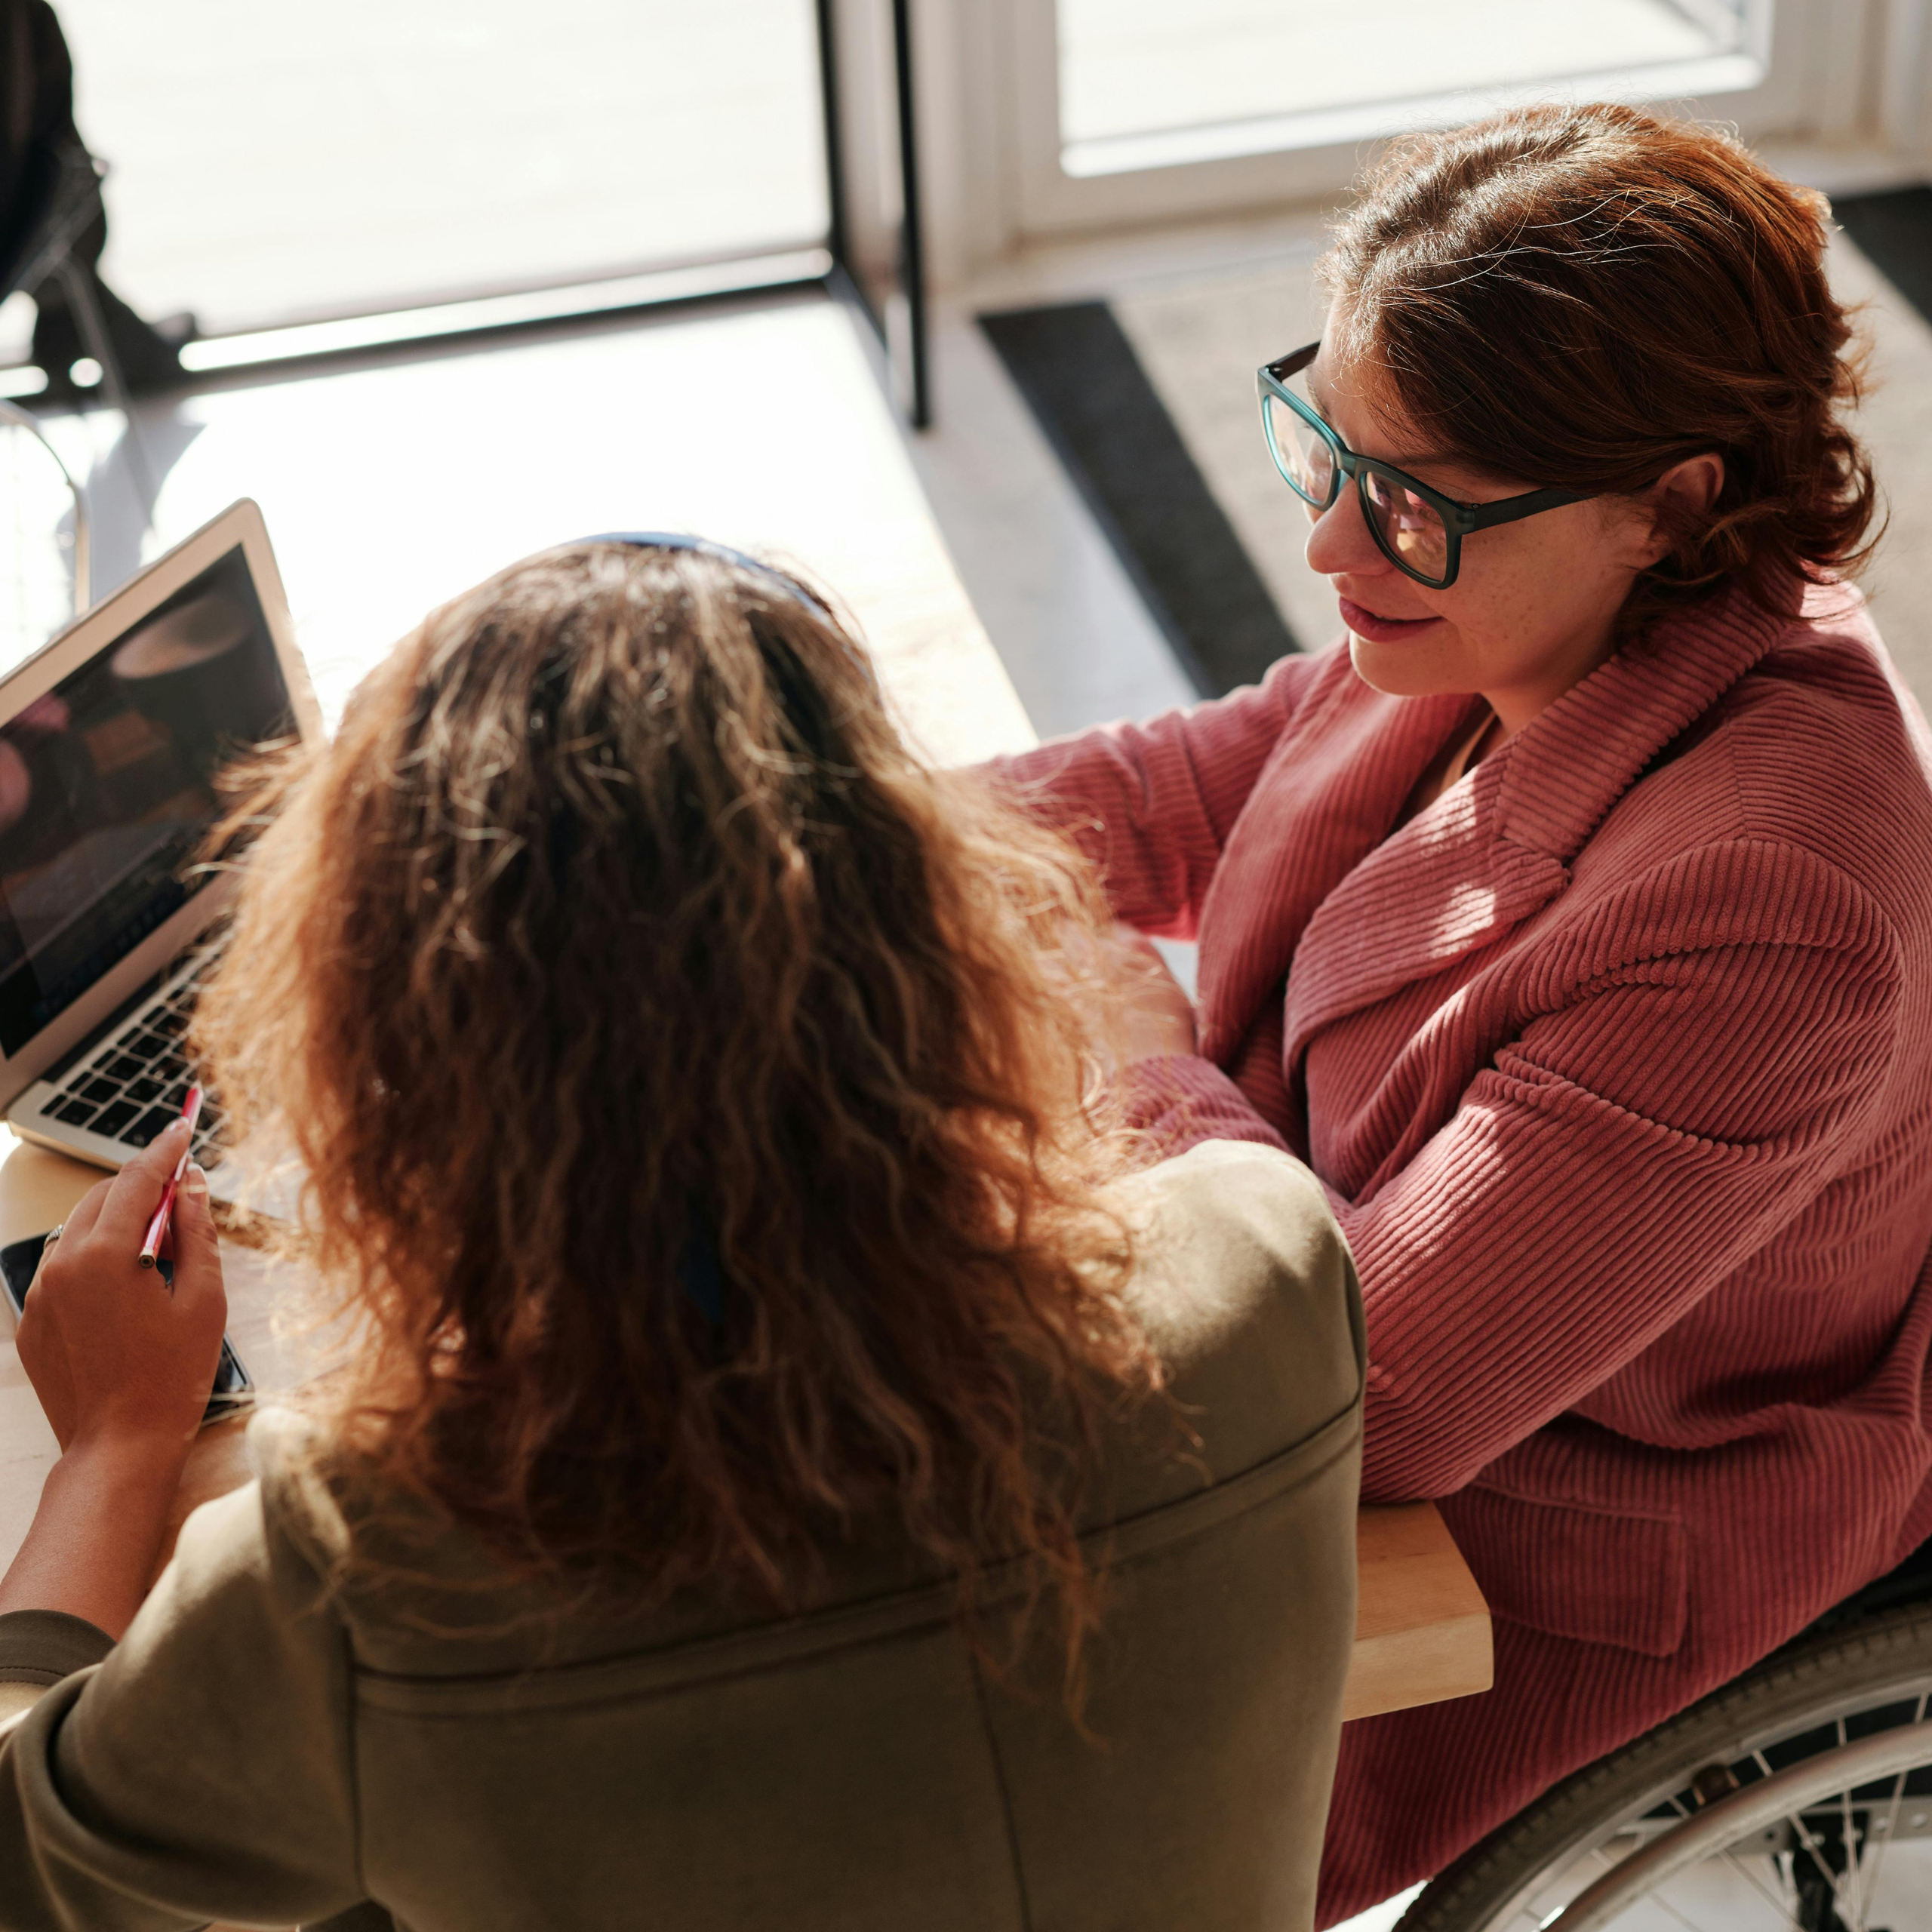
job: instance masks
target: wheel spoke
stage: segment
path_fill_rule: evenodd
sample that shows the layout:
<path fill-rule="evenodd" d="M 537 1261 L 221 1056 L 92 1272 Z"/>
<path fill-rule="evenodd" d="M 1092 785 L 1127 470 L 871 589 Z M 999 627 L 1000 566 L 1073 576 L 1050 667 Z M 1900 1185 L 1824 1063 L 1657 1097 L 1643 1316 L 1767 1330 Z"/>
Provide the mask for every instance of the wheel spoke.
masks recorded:
<path fill-rule="evenodd" d="M 1862 1874 L 1862 1850 L 1857 1841 L 1849 1788 L 1838 1793 L 1845 1864 L 1844 1878 L 1851 1898 L 1850 1932 L 1866 1932 Z M 1841 1714 L 1835 1723 L 1839 1747 L 1843 1749 L 1849 1743 L 1845 1720 Z M 1838 1891 L 1838 1879 L 1834 1876 L 1834 1894 Z"/>
<path fill-rule="evenodd" d="M 1773 1891 L 1740 1860 L 1734 1849 L 1727 1848 L 1721 1855 L 1727 1863 L 1749 1884 L 1759 1894 L 1786 1923 L 1796 1932 L 1804 1932 L 1800 1921 L 1789 1905 Z"/>
<path fill-rule="evenodd" d="M 1824 1850 L 1804 1823 L 1801 1817 L 1795 1813 L 1786 1814 L 1786 1817 L 1820 1872 L 1829 1880 L 1835 1907 L 1841 1915 L 1844 1915 L 1846 1900 L 1840 1876 L 1833 1873 L 1825 1855 Z M 1856 1928 L 1856 1932 L 1863 1932 L 1862 1927 Z"/>
<path fill-rule="evenodd" d="M 1889 1847 L 1896 1833 L 1908 1773 L 1901 1773 L 1896 1779 L 1887 1813 L 1884 1832 L 1880 1838 L 1873 1859 L 1868 1896 L 1875 1900 L 1878 1893 L 1878 1880 Z M 1912 1721 L 1915 1724 L 1924 1721 L 1928 1708 L 1932 1706 L 1932 1691 L 1921 1695 Z"/>

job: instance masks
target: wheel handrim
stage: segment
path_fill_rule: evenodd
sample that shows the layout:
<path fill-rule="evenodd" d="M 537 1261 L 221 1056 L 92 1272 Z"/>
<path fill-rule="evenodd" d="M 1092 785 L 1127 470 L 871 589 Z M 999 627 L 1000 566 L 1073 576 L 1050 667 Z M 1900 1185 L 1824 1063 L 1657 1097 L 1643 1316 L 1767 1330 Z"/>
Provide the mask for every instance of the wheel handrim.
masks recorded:
<path fill-rule="evenodd" d="M 1664 1897 L 1674 1880 L 1696 1866 L 1722 1859 L 1798 1932 L 1808 1932 L 1806 1888 L 1795 1874 L 1829 1879 L 1831 1910 L 1848 1932 L 1876 1932 L 1869 1915 L 1878 1900 L 1886 1854 L 1899 1838 L 1910 1774 L 1932 1766 L 1932 1723 L 1921 1722 L 1841 1745 L 1730 1793 L 1641 1844 L 1543 1924 L 1547 1932 L 1604 1932 L 1641 1902 L 1661 1903 L 1672 1918 L 1694 1924 Z M 1747 1845 L 1761 1860 L 1766 1834 L 1781 1829 L 1790 1835 L 1790 1867 L 1777 1891 L 1742 1862 L 1739 1849 Z M 1836 1831 L 1814 1822 L 1820 1814 L 1843 1821 Z M 1777 1855 L 1763 1861 L 1778 1869 Z"/>
<path fill-rule="evenodd" d="M 1452 1906 L 1449 1922 L 1478 1932 L 1561 1932 L 1562 1912 L 1633 1853 L 1701 1814 L 1719 1794 L 1705 1782 L 1715 1776 L 1724 1788 L 1767 1779 L 1797 1761 L 1817 1767 L 1807 1791 L 1825 1782 L 1841 1783 L 1824 1763 L 1827 1755 L 1870 1736 L 1932 1723 L 1932 1681 L 1921 1653 L 1896 1675 L 1869 1677 L 1856 1703 L 1832 1690 L 1828 1677 L 1812 1678 L 1813 1694 L 1787 1700 L 1780 1710 L 1760 1716 L 1740 1709 L 1740 1724 L 1703 1758 L 1660 1761 L 1653 1778 L 1609 1810 L 1548 1847 L 1536 1867 L 1472 1920 L 1459 1918 Z M 1875 1891 L 1868 1872 L 1861 1909 L 1837 1912 L 1838 1887 L 1827 1897 L 1830 1910 L 1806 1918 L 1793 1908 L 1792 1858 L 1762 1858 L 1746 1879 L 1736 1869 L 1753 1861 L 1727 1852 L 1693 1868 L 1693 1875 L 1721 1872 L 1753 1902 L 1756 1915 L 1687 1910 L 1671 1900 L 1669 1881 L 1651 1899 L 1654 1910 L 1623 1912 L 1615 1932 L 1840 1932 L 1863 1921 L 1859 1932 L 1932 1932 L 1932 1770 L 1920 1770 L 1903 1792 L 1903 1835 L 1926 1841 L 1905 1850 L 1884 1881 L 1889 1888 L 1903 1878 L 1916 1887 L 1906 1909 L 1874 1915 Z M 1861 1841 L 1862 1855 L 1890 1841 L 1883 1832 Z M 1426 1915 L 1432 1900 L 1426 1894 L 1417 1906 Z M 1869 1809 L 1861 1795 L 1854 1810 Z"/>

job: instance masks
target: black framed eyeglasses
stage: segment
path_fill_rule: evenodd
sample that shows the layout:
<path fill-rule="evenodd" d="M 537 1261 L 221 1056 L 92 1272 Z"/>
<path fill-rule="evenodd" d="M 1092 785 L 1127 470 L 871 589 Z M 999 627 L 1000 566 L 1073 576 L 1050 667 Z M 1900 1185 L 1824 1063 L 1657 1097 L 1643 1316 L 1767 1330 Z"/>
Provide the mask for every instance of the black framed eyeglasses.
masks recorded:
<path fill-rule="evenodd" d="M 1365 522 L 1381 552 L 1404 573 L 1430 588 L 1447 588 L 1457 580 L 1463 539 L 1470 534 L 1601 494 L 1547 487 L 1481 505 L 1460 503 L 1389 464 L 1352 451 L 1309 401 L 1287 386 L 1313 362 L 1321 346 L 1318 340 L 1260 368 L 1257 378 L 1264 432 L 1275 466 L 1291 488 L 1318 515 L 1334 504 L 1346 477 L 1355 479 Z"/>

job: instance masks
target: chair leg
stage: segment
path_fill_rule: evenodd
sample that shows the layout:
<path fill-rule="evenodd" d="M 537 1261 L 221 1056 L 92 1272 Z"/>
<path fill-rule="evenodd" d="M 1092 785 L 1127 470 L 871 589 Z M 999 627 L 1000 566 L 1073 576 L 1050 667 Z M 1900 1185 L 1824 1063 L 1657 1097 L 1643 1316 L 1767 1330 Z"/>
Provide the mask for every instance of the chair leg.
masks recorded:
<path fill-rule="evenodd" d="M 122 414 L 127 432 L 129 462 L 146 512 L 151 515 L 158 491 L 146 454 L 121 366 L 88 278 L 70 254 L 62 260 L 55 271 L 89 352 L 103 371 L 103 384 L 109 404 Z"/>

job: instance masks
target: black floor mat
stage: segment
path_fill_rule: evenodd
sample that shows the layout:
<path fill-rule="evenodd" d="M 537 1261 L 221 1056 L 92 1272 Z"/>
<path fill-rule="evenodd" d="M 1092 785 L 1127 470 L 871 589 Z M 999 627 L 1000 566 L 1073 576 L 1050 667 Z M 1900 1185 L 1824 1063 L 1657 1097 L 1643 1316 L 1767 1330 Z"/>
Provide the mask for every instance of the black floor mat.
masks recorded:
<path fill-rule="evenodd" d="M 1854 243 L 1928 321 L 1932 321 L 1932 186 L 1915 185 L 1903 188 L 1832 198 L 1832 214 Z"/>
<path fill-rule="evenodd" d="M 981 325 L 1100 524 L 1187 673 L 1203 695 L 1217 695 L 1256 680 L 1275 660 L 1299 648 L 1108 306 L 1097 301 L 982 315 Z"/>

